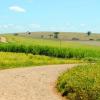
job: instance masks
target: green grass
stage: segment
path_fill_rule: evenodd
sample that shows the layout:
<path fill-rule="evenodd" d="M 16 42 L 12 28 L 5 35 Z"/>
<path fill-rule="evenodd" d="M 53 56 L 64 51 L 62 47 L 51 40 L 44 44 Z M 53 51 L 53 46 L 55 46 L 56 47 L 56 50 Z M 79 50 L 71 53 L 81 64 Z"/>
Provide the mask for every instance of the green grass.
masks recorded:
<path fill-rule="evenodd" d="M 68 100 L 100 100 L 100 64 L 90 64 L 86 65 L 81 65 L 71 69 L 65 72 L 59 76 L 57 83 L 57 87 L 59 91 L 60 91 L 62 95 L 67 97 L 68 98 L 70 99 Z"/>
<path fill-rule="evenodd" d="M 16 44 L 6 43 L 8 44 L 0 44 L 0 51 L 9 52 L 16 52 L 25 53 L 29 53 L 39 55 L 44 55 L 53 57 L 66 58 L 72 58 L 81 59 L 90 57 L 95 59 L 96 58 L 100 59 L 100 49 L 96 48 L 80 48 L 82 47 L 78 48 L 72 48 L 68 47 L 70 48 L 65 48 L 51 47 L 47 46 L 33 45 L 28 45 L 30 46 L 26 45 Z"/>
<path fill-rule="evenodd" d="M 100 47 L 95 45 L 95 46 L 87 44 L 83 44 L 78 42 L 68 41 L 62 41 L 54 39 L 49 40 L 45 39 L 34 39 L 30 37 L 17 36 L 9 35 L 4 35 L 7 39 L 8 43 L 0 43 L 0 69 L 4 69 L 22 67 L 32 66 L 43 65 L 59 64 L 84 63 L 88 63 L 86 62 L 96 63 L 100 62 Z M 57 85 L 58 90 L 61 92 L 63 96 L 67 96 L 70 100 L 100 100 L 100 73 L 99 75 L 100 69 L 100 65 L 98 64 L 87 65 L 79 66 L 68 71 L 64 73 L 58 78 Z"/>
<path fill-rule="evenodd" d="M 57 64 L 61 64 L 76 63 L 82 63 L 83 61 L 82 60 L 68 59 L 64 59 L 51 57 L 45 56 L 35 55 L 22 53 L 18 53 L 4 52 L 0 52 L 0 69 L 7 69 L 11 68 L 24 67 L 33 66 L 48 65 Z"/>
<path fill-rule="evenodd" d="M 63 41 L 51 39 L 50 40 L 44 39 L 35 39 L 30 37 L 32 36 L 22 36 L 4 35 L 7 39 L 8 43 L 0 43 L 0 65 L 0 69 L 5 69 L 9 68 L 22 67 L 30 66 L 43 65 L 58 64 L 85 63 L 89 62 L 93 63 L 97 63 L 100 62 L 100 46 L 85 44 L 73 41 Z M 57 85 L 58 90 L 62 93 L 63 96 L 67 96 L 70 100 L 100 100 L 100 73 L 99 75 L 100 69 L 100 65 L 98 64 L 94 64 L 90 65 L 85 65 L 76 67 L 66 72 L 65 72 L 58 78 Z M 9 53 L 12 52 L 14 53 Z"/>
<path fill-rule="evenodd" d="M 43 46 L 56 47 L 61 48 L 59 47 L 64 48 L 69 48 L 67 47 L 73 48 L 81 48 L 79 47 L 84 48 L 94 48 L 95 47 L 100 49 L 100 47 L 98 46 L 94 46 L 86 44 L 84 44 L 77 42 L 73 41 L 75 42 L 71 41 L 66 41 L 62 40 L 62 41 L 55 39 L 39 39 L 28 37 L 17 36 L 9 35 L 4 35 L 7 39 L 8 42 L 11 43 L 23 44 L 28 45 L 38 45 Z"/>
<path fill-rule="evenodd" d="M 100 59 L 100 48 L 99 46 L 95 46 L 84 44 L 74 42 L 62 41 L 61 44 L 59 40 L 53 40 L 39 39 L 35 39 L 28 37 L 29 38 L 18 36 L 8 35 L 4 36 L 6 37 L 8 41 L 9 42 L 5 44 L 3 43 L 0 44 L 0 51 L 9 52 L 13 52 L 28 53 L 40 55 L 44 55 L 54 57 L 65 58 L 69 58 L 84 59 L 88 59 L 92 58 L 93 61 L 93 57 L 95 59 Z"/>

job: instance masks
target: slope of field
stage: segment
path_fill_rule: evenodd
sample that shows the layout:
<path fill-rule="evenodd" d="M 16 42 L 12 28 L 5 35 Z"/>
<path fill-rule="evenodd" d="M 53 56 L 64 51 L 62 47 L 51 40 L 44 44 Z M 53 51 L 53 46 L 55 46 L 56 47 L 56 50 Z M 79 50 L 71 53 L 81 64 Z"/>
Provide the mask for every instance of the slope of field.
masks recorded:
<path fill-rule="evenodd" d="M 92 40 L 90 39 L 95 40 L 100 40 L 100 34 L 93 33 L 89 36 L 85 33 L 69 32 L 59 32 L 59 39 L 66 40 L 73 40 L 71 39 L 76 38 L 80 40 Z M 20 36 L 28 37 L 37 38 L 42 38 L 40 37 L 48 39 L 53 39 L 54 32 L 31 32 L 31 34 L 25 33 L 20 33 L 22 34 L 19 33 Z"/>
<path fill-rule="evenodd" d="M 18 36 L 10 35 L 4 35 L 7 39 L 8 42 L 11 43 L 23 44 L 28 45 L 37 45 L 46 46 L 59 47 L 59 48 L 62 47 L 79 48 L 80 47 L 87 48 L 96 47 L 99 48 L 95 45 L 98 44 L 100 43 L 99 41 L 95 42 L 97 41 L 68 41 L 56 39 L 38 39 L 30 37 L 26 37 L 28 36 L 24 37 L 19 35 Z M 94 45 L 95 46 L 91 46 L 92 42 Z"/>

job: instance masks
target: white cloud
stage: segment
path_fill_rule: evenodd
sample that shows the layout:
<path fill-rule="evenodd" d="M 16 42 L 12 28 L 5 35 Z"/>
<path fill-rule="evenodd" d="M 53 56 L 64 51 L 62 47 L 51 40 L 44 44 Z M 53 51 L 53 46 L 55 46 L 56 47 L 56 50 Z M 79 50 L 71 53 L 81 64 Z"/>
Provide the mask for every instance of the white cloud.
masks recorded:
<path fill-rule="evenodd" d="M 11 6 L 10 5 L 9 10 L 16 12 L 25 13 L 27 11 L 23 8 L 18 6 Z"/>

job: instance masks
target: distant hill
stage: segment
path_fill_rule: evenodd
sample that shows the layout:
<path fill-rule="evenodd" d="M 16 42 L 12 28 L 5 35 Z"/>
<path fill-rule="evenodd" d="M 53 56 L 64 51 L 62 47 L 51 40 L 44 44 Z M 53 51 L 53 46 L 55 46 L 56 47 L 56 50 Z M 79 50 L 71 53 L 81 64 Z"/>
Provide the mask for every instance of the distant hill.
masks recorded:
<path fill-rule="evenodd" d="M 60 34 L 59 35 L 59 39 L 66 40 L 100 40 L 100 34 L 93 33 L 89 36 L 85 33 L 69 32 L 59 32 Z M 25 33 L 18 33 L 18 35 L 27 37 L 38 38 L 52 39 L 53 39 L 54 32 L 30 32 L 32 33 L 27 32 Z"/>

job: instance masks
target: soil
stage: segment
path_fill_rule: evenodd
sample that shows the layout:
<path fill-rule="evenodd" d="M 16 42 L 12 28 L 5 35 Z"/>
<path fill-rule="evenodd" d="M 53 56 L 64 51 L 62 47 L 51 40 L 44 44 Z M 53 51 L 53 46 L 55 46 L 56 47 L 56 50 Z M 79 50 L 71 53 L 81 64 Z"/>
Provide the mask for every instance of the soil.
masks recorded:
<path fill-rule="evenodd" d="M 66 70 L 75 66 L 74 64 L 69 64 L 65 65 L 51 65 L 38 67 L 24 68 L 13 69 L 3 70 L 0 71 L 0 100 L 61 100 L 65 99 L 63 98 L 57 93 L 56 92 L 54 89 L 56 84 L 55 85 L 58 76 L 59 76 L 60 73 Z"/>

